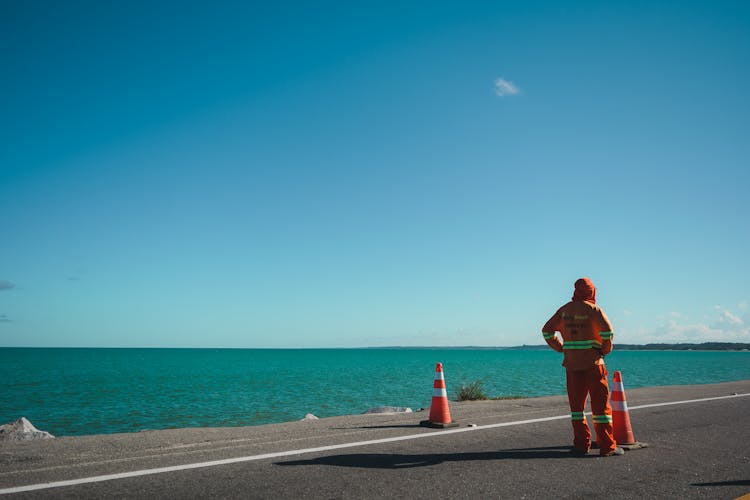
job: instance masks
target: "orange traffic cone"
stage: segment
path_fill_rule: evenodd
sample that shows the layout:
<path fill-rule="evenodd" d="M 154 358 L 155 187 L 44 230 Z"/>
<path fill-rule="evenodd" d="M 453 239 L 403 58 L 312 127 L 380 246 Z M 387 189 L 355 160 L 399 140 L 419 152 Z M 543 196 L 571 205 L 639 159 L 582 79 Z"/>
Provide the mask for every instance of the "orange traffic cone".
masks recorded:
<path fill-rule="evenodd" d="M 444 379 L 442 363 L 437 363 L 433 389 L 433 394 L 430 409 L 429 420 L 420 421 L 421 426 L 436 428 L 456 427 L 459 424 L 452 422 L 449 409 L 445 380 Z"/>
<path fill-rule="evenodd" d="M 620 371 L 615 371 L 613 378 L 613 385 L 611 393 L 610 403 L 612 408 L 613 430 L 613 435 L 618 446 L 627 450 L 645 448 L 647 444 L 636 441 L 632 431 L 622 379 Z"/>

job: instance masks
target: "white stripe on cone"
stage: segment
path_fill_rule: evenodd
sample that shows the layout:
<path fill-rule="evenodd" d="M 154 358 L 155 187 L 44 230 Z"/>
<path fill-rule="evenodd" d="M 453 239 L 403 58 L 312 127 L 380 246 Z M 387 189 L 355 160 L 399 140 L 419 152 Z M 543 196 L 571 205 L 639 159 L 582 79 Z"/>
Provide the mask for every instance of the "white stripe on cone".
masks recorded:
<path fill-rule="evenodd" d="M 610 401 L 611 407 L 613 411 L 619 411 L 623 412 L 628 411 L 628 409 L 626 401 Z"/>

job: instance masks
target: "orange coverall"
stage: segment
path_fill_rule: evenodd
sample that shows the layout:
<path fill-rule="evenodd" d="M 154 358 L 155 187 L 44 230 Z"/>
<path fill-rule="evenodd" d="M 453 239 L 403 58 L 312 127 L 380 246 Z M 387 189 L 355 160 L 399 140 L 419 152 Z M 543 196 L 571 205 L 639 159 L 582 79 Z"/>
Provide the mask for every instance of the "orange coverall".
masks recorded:
<path fill-rule="evenodd" d="M 594 426 L 601 456 L 615 451 L 616 443 L 613 437 L 611 408 L 609 402 L 608 373 L 602 358 L 612 350 L 612 325 L 603 310 L 596 304 L 595 297 L 596 289 L 589 278 L 581 278 L 575 282 L 575 290 L 572 301 L 562 306 L 543 326 L 542 331 L 545 340 L 551 348 L 564 354 L 563 365 L 566 369 L 567 389 L 571 413 L 575 449 L 583 453 L 588 452 L 591 442 L 591 435 L 584 413 L 587 396 L 590 395 Z M 561 332 L 563 343 L 558 339 L 554 332 Z"/>

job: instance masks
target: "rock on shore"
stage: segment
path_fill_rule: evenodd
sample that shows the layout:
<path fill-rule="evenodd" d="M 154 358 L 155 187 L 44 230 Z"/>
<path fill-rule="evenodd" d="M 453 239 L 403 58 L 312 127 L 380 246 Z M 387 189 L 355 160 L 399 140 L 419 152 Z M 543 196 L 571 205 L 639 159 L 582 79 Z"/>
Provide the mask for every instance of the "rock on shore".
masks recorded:
<path fill-rule="evenodd" d="M 0 426 L 0 441 L 20 441 L 55 438 L 54 436 L 47 432 L 39 430 L 33 426 L 29 420 L 24 417 L 20 417 L 17 421 Z"/>

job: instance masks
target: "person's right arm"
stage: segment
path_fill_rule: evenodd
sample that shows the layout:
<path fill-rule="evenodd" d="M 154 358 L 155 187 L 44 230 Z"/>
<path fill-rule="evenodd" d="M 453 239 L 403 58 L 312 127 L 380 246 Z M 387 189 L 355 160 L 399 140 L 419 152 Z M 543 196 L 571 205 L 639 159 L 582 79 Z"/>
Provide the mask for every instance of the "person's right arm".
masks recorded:
<path fill-rule="evenodd" d="M 598 307 L 599 313 L 599 332 L 603 342 L 602 345 L 602 354 L 605 355 L 609 354 L 612 351 L 613 347 L 612 341 L 613 337 L 613 328 L 608 318 L 602 309 Z"/>

